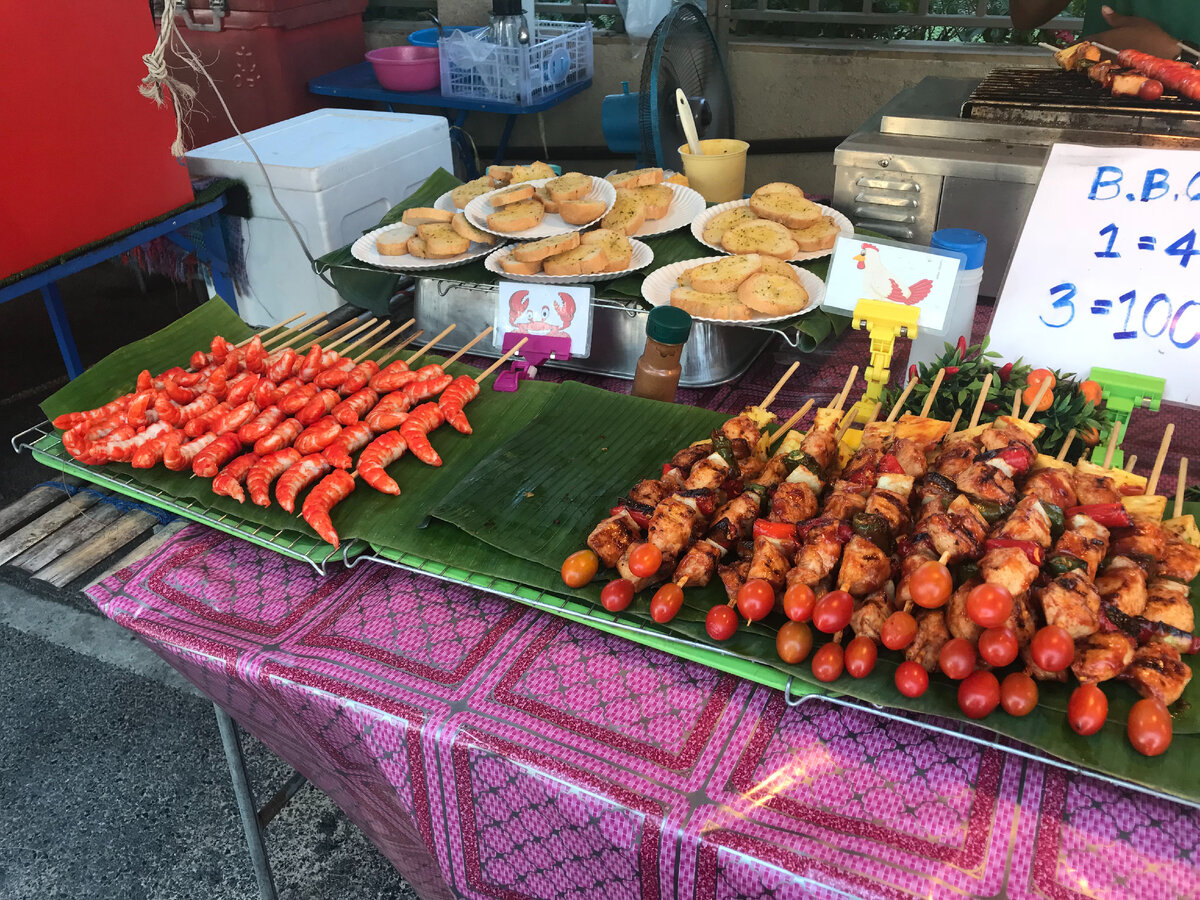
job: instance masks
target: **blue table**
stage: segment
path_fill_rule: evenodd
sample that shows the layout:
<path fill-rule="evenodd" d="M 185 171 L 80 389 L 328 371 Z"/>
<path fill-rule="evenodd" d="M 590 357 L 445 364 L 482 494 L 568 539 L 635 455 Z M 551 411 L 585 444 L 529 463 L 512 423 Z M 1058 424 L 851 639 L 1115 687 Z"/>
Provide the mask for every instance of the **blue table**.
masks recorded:
<path fill-rule="evenodd" d="M 226 205 L 226 197 L 222 195 L 199 206 L 184 209 L 162 220 L 15 281 L 0 289 L 0 304 L 40 289 L 70 379 L 82 374 L 83 368 L 57 285 L 58 280 L 98 264 L 160 236 L 164 236 L 187 251 L 195 253 L 210 266 L 215 290 L 236 312 L 236 300 L 218 215 Z M 203 248 L 176 233 L 179 228 L 194 222 L 201 222 Z"/>
<path fill-rule="evenodd" d="M 379 83 L 369 62 L 363 62 L 311 80 L 308 84 L 309 90 L 314 94 L 385 103 L 393 112 L 397 106 L 415 106 L 459 110 L 454 122 L 459 129 L 463 126 L 469 113 L 473 111 L 495 113 L 507 116 L 496 152 L 495 163 L 500 165 L 504 160 L 508 144 L 517 116 L 541 112 L 553 107 L 589 88 L 592 82 L 590 78 L 579 81 L 550 96 L 529 105 L 482 99 L 441 95 L 441 91 L 404 92 L 385 89 Z M 468 163 L 471 177 L 477 177 L 472 158 Z"/>

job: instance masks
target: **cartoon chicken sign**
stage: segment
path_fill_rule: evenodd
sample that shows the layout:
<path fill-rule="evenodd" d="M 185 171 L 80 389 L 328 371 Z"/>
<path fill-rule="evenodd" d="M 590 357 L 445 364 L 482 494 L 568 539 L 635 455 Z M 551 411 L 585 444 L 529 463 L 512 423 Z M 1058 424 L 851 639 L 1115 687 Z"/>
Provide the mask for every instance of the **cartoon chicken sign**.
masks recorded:
<path fill-rule="evenodd" d="M 858 269 L 863 271 L 863 281 L 861 298 L 883 300 L 909 305 L 917 305 L 929 295 L 935 283 L 929 278 L 922 278 L 906 286 L 891 273 L 881 260 L 879 247 L 871 243 L 862 243 L 860 252 L 852 258 L 858 263 Z"/>

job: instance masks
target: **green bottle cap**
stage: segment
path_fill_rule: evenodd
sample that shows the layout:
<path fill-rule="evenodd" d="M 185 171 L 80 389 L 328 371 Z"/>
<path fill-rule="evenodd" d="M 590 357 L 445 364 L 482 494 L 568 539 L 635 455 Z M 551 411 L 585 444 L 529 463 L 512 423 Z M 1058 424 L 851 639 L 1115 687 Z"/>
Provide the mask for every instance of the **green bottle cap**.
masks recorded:
<path fill-rule="evenodd" d="M 653 308 L 648 315 L 646 331 L 649 338 L 663 344 L 682 344 L 686 342 L 689 336 L 692 325 L 692 318 L 688 313 L 677 307 L 667 306 Z"/>

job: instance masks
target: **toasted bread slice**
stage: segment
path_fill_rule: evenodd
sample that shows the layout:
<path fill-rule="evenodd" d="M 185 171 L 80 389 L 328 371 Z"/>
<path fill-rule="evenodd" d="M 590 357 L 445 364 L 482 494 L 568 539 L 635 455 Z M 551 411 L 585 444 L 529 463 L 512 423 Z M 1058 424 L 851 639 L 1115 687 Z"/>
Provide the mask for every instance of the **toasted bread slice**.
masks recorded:
<path fill-rule="evenodd" d="M 789 194 L 801 198 L 805 197 L 804 191 L 794 184 L 783 182 L 773 182 L 762 186 L 752 193 L 752 197 L 765 197 L 772 194 Z"/>
<path fill-rule="evenodd" d="M 726 231 L 742 223 L 758 218 L 748 206 L 738 206 L 720 213 L 706 223 L 702 233 L 704 241 L 710 245 L 716 247 L 722 247 L 722 239 Z"/>
<path fill-rule="evenodd" d="M 440 223 L 447 224 L 453 219 L 453 213 L 439 209 L 418 207 L 406 210 L 402 215 L 402 223 L 416 227 L 425 224 L 433 224 Z"/>
<path fill-rule="evenodd" d="M 486 174 L 494 181 L 494 187 L 499 187 L 511 183 L 513 175 L 513 166 L 495 165 L 487 167 Z"/>
<path fill-rule="evenodd" d="M 548 181 L 545 186 L 551 198 L 558 202 L 582 199 L 593 189 L 592 177 L 578 172 L 570 172 Z"/>
<path fill-rule="evenodd" d="M 749 206 L 761 218 L 777 222 L 789 228 L 804 228 L 817 222 L 822 216 L 820 209 L 816 204 L 802 197 L 786 192 L 751 197 Z"/>
<path fill-rule="evenodd" d="M 526 275 L 534 275 L 540 273 L 541 269 L 541 261 L 522 261 L 514 258 L 515 253 L 510 253 L 498 257 L 499 266 L 508 274 L 521 276 Z"/>
<path fill-rule="evenodd" d="M 418 226 L 418 235 L 425 244 L 428 253 L 435 258 L 445 258 L 459 255 L 466 252 L 470 246 L 470 239 L 458 234 L 451 225 L 437 223 Z"/>
<path fill-rule="evenodd" d="M 413 236 L 407 243 L 407 252 L 411 255 L 423 259 L 431 259 L 435 258 L 429 253 L 425 240 L 418 236 Z"/>
<path fill-rule="evenodd" d="M 607 209 L 607 203 L 602 200 L 571 200 L 559 202 L 559 214 L 566 223 L 580 226 L 589 224 L 604 215 Z"/>
<path fill-rule="evenodd" d="M 451 227 L 457 234 L 473 243 L 478 243 L 490 246 L 496 244 L 496 237 L 474 226 L 463 213 L 456 213 L 451 222 Z"/>
<path fill-rule="evenodd" d="M 645 204 L 639 195 L 631 190 L 622 189 L 617 191 L 617 195 L 613 206 L 600 222 L 602 228 L 618 231 L 628 236 L 635 234 L 644 224 L 646 220 Z"/>
<path fill-rule="evenodd" d="M 572 276 L 596 274 L 604 271 L 608 262 L 602 247 L 596 244 L 584 245 L 548 258 L 542 263 L 543 271 L 548 276 Z"/>
<path fill-rule="evenodd" d="M 615 187 L 619 189 L 629 189 L 663 183 L 665 172 L 660 168 L 652 167 L 614 174 L 607 176 L 607 180 Z"/>
<path fill-rule="evenodd" d="M 797 241 L 801 252 L 813 252 L 832 248 L 840 234 L 840 229 L 830 216 L 822 216 L 817 222 L 802 229 L 789 229 L 793 238 Z"/>
<path fill-rule="evenodd" d="M 667 216 L 674 197 L 674 191 L 668 186 L 662 183 L 639 187 L 634 189 L 645 205 L 647 220 L 658 220 Z"/>
<path fill-rule="evenodd" d="M 633 247 L 628 238 L 622 232 L 600 228 L 582 235 L 581 242 L 585 245 L 595 244 L 602 247 L 608 261 L 605 272 L 617 272 L 627 270 L 632 263 Z"/>
<path fill-rule="evenodd" d="M 706 293 L 726 293 L 735 291 L 742 282 L 762 269 L 762 259 L 757 253 L 733 256 L 701 264 L 688 271 L 690 287 Z"/>
<path fill-rule="evenodd" d="M 493 180 L 487 176 L 482 176 L 457 187 L 451 191 L 451 199 L 457 209 L 463 209 L 475 198 L 491 191 L 495 186 Z"/>
<path fill-rule="evenodd" d="M 717 293 L 701 292 L 689 287 L 678 287 L 671 291 L 670 300 L 671 305 L 682 309 L 693 316 L 704 318 L 737 320 L 742 321 L 752 318 L 753 312 L 741 302 L 735 292 L 723 292 Z"/>
<path fill-rule="evenodd" d="M 416 235 L 416 229 L 412 226 L 400 224 L 387 229 L 376 236 L 376 248 L 381 255 L 396 256 L 408 254 L 407 241 Z"/>
<path fill-rule="evenodd" d="M 497 209 L 534 197 L 534 187 L 530 184 L 521 184 L 499 191 L 489 198 L 489 202 L 493 208 Z"/>
<path fill-rule="evenodd" d="M 571 232 L 566 234 L 552 236 L 520 245 L 513 250 L 512 255 L 514 259 L 523 262 L 540 262 L 548 257 L 574 249 L 580 245 L 581 239 L 579 232 Z"/>
<path fill-rule="evenodd" d="M 741 223 L 725 232 L 722 238 L 722 247 L 732 253 L 759 253 L 774 256 L 780 259 L 789 259 L 797 253 L 800 248 L 786 227 L 777 223 L 765 220 L 755 220 Z"/>
<path fill-rule="evenodd" d="M 543 205 L 547 213 L 556 215 L 559 211 L 559 203 L 551 198 L 548 191 L 544 185 L 535 188 L 535 196 Z"/>
<path fill-rule="evenodd" d="M 794 314 L 803 311 L 808 305 L 809 295 L 801 285 L 786 276 L 764 272 L 758 272 L 742 282 L 737 291 L 737 298 L 751 309 L 764 314 L 773 316 Z"/>
<path fill-rule="evenodd" d="M 499 210 L 488 215 L 487 220 L 488 228 L 503 233 L 515 233 L 535 227 L 541 223 L 545 214 L 545 210 L 541 203 L 534 199 L 526 199 L 506 206 Z"/>
<path fill-rule="evenodd" d="M 555 177 L 555 170 L 549 165 L 540 161 L 536 161 L 528 165 L 517 165 L 512 167 L 510 183 L 515 184 Z"/>
<path fill-rule="evenodd" d="M 779 275 L 789 278 L 799 284 L 801 283 L 800 276 L 796 268 L 783 260 L 768 255 L 762 257 L 762 272 Z"/>

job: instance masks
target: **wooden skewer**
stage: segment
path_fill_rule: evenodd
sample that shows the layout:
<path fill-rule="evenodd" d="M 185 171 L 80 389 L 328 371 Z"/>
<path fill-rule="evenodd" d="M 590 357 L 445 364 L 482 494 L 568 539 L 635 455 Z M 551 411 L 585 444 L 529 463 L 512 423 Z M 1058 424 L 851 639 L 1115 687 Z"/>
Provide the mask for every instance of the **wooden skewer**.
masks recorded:
<path fill-rule="evenodd" d="M 850 409 L 841 420 L 835 435 L 835 442 L 840 442 L 853 423 L 855 418 L 853 409 Z"/>
<path fill-rule="evenodd" d="M 1021 391 L 1019 388 L 1014 395 L 1012 411 L 1012 418 L 1019 418 L 1021 414 Z"/>
<path fill-rule="evenodd" d="M 867 427 L 874 423 L 877 419 L 882 410 L 882 402 L 878 400 L 872 409 L 872 411 L 863 425 L 864 434 Z"/>
<path fill-rule="evenodd" d="M 1107 470 L 1111 468 L 1112 461 L 1122 429 L 1122 423 L 1118 420 L 1113 423 L 1103 462 L 1103 468 Z"/>
<path fill-rule="evenodd" d="M 1193 56 L 1200 57 L 1200 52 L 1188 45 L 1182 42 L 1177 42 L 1177 45 L 1180 50 Z"/>
<path fill-rule="evenodd" d="M 378 321 L 378 317 L 372 317 L 361 324 L 346 334 L 339 337 L 335 341 L 327 343 L 327 348 L 336 344 L 340 344 L 357 335 Z"/>
<path fill-rule="evenodd" d="M 1119 55 L 1119 51 L 1107 45 L 1094 41 L 1090 41 L 1092 45 L 1107 53 L 1111 53 L 1114 57 Z"/>
<path fill-rule="evenodd" d="M 390 323 L 386 319 L 370 331 L 363 335 L 353 343 L 341 349 L 339 352 L 343 357 L 348 357 L 351 351 L 360 345 L 370 340 L 377 334 L 390 326 Z"/>
<path fill-rule="evenodd" d="M 332 343 L 338 343 L 338 340 L 332 340 L 335 336 L 352 327 L 356 321 L 354 318 L 322 334 L 317 335 L 304 348 L 305 353 L 313 348 L 323 342 L 328 346 Z"/>
<path fill-rule="evenodd" d="M 263 335 L 284 327 L 307 314 L 303 311 L 283 321 L 256 333 L 261 339 Z M 255 335 L 252 335 L 234 346 L 241 347 L 252 341 Z"/>
<path fill-rule="evenodd" d="M 1127 461 L 1126 459 L 1125 467 L 1125 471 L 1129 472 L 1133 472 L 1138 458 L 1137 454 L 1132 454 Z"/>
<path fill-rule="evenodd" d="M 781 390 L 797 369 L 799 365 L 798 359 L 789 367 L 762 401 L 757 405 L 766 410 L 772 404 Z"/>
<path fill-rule="evenodd" d="M 968 424 L 968 428 L 973 428 L 977 426 L 989 393 L 993 377 L 993 374 L 989 372 L 985 376 L 981 389 Z"/>
<path fill-rule="evenodd" d="M 1050 387 L 1050 380 L 1047 378 L 1042 380 L 1032 401 L 1029 405 L 1023 417 L 1023 421 L 1030 422 L 1037 411 L 1043 398 Z"/>
<path fill-rule="evenodd" d="M 913 389 L 918 382 L 918 378 L 914 377 L 908 381 L 885 421 L 889 423 L 893 422 L 899 414 Z"/>
<path fill-rule="evenodd" d="M 920 416 L 925 419 L 928 416 L 945 375 L 945 369 L 943 368 L 938 370 L 930 389 L 921 411 Z"/>
<path fill-rule="evenodd" d="M 813 405 L 814 401 L 810 398 L 785 422 L 771 435 L 768 438 L 766 448 L 769 449 L 772 444 L 800 421 L 807 413 Z"/>
<path fill-rule="evenodd" d="M 379 361 L 381 364 L 386 360 L 398 353 L 423 335 L 424 330 L 419 330 L 404 340 L 394 348 L 386 353 Z"/>
<path fill-rule="evenodd" d="M 1151 496 L 1155 493 L 1165 460 L 1169 450 L 1175 427 L 1173 423 L 1169 423 L 1166 427 L 1145 493 L 1146 496 Z"/>
<path fill-rule="evenodd" d="M 852 388 L 860 368 L 856 365 L 852 367 L 842 391 L 837 395 L 831 403 L 830 408 L 840 411 L 844 405 Z"/>
<path fill-rule="evenodd" d="M 512 356 L 516 354 L 527 341 L 529 338 L 522 338 L 520 341 L 475 378 L 477 384 L 482 383 L 491 373 L 495 371 Z"/>
<path fill-rule="evenodd" d="M 462 347 L 452 356 L 445 361 L 442 365 L 443 370 L 466 354 L 470 349 L 493 331 L 492 326 L 488 326 L 478 335 Z"/>
<path fill-rule="evenodd" d="M 356 362 L 360 362 L 366 359 L 369 355 L 385 345 L 397 337 L 411 325 L 415 322 L 415 319 L 410 319 L 409 321 L 400 326 L 377 342 L 359 353 Z"/>
<path fill-rule="evenodd" d="M 955 411 L 950 422 L 950 427 L 948 431 L 948 435 L 954 433 L 960 420 L 962 413 L 962 409 L 958 407 Z"/>
<path fill-rule="evenodd" d="M 1187 457 L 1182 457 L 1180 461 L 1173 511 L 1173 519 L 1182 516 L 1188 465 L 1188 461 Z"/>
<path fill-rule="evenodd" d="M 1065 460 L 1068 450 L 1076 435 L 1076 429 L 1072 428 L 1067 434 L 1065 440 L 1056 457 L 1057 462 Z"/>
<path fill-rule="evenodd" d="M 451 322 L 443 331 L 433 338 L 423 347 L 412 355 L 407 361 L 410 365 L 415 360 L 419 358 L 431 349 L 443 338 L 451 332 L 457 326 Z"/>
<path fill-rule="evenodd" d="M 302 324 L 293 329 L 282 332 L 264 343 L 264 347 L 271 345 L 277 349 L 293 340 L 297 340 L 324 327 L 327 316 L 323 314 Z"/>
<path fill-rule="evenodd" d="M 1060 48 L 1058 48 L 1045 42 L 1039 42 L 1037 46 L 1050 51 L 1056 54 Z"/>
<path fill-rule="evenodd" d="M 948 562 L 952 555 L 952 551 L 946 551 L 941 554 L 938 560 L 938 564 L 945 566 Z"/>

